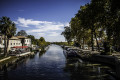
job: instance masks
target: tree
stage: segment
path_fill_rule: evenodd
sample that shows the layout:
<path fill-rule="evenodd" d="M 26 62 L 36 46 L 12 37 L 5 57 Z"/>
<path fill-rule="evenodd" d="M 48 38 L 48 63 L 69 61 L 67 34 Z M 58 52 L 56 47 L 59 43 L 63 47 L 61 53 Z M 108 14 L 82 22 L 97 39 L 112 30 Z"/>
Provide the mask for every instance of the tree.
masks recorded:
<path fill-rule="evenodd" d="M 66 29 L 60 34 L 63 35 L 67 41 L 68 43 L 68 44 L 72 41 L 72 37 L 71 28 L 67 26 L 63 28 Z"/>
<path fill-rule="evenodd" d="M 118 3 L 118 0 L 91 0 L 91 2 L 80 7 L 80 9 L 74 18 L 71 19 L 70 23 L 70 27 L 69 29 L 65 28 L 65 29 L 62 33 L 66 39 L 66 40 L 70 40 L 74 39 L 74 41 L 79 41 L 80 43 L 82 39 L 83 41 L 83 45 L 85 40 L 88 40 L 89 43 L 90 39 L 91 39 L 91 42 L 92 50 L 94 50 L 94 40 L 96 40 L 98 48 L 98 51 L 100 46 L 99 47 L 98 39 L 103 41 L 104 40 L 103 44 L 105 42 L 104 46 L 106 46 L 106 49 L 109 49 L 104 51 L 107 51 L 108 53 L 110 52 L 110 48 L 111 46 L 115 46 L 116 48 L 120 48 L 120 3 Z M 87 36 L 91 36 L 91 38 L 90 37 Z M 91 31 L 91 35 L 90 33 Z"/>
<path fill-rule="evenodd" d="M 18 32 L 17 35 L 18 36 L 23 36 L 27 37 L 27 34 L 25 30 L 22 30 Z"/>
<path fill-rule="evenodd" d="M 45 39 L 42 37 L 40 37 L 39 41 L 41 42 L 45 42 Z"/>
<path fill-rule="evenodd" d="M 74 39 L 75 43 L 78 43 L 84 46 L 84 44 L 87 44 L 90 38 L 90 30 L 85 29 L 84 26 L 81 25 L 81 21 L 76 15 L 75 17 L 71 19 L 70 24 L 72 36 Z M 83 48 L 84 48 L 84 47 L 83 46 Z"/>
<path fill-rule="evenodd" d="M 40 37 L 40 39 L 38 41 L 39 46 L 43 47 L 46 46 L 46 42 L 44 38 L 42 37 Z"/>
<path fill-rule="evenodd" d="M 99 50 L 99 46 L 97 38 L 97 34 L 96 31 L 102 26 L 100 24 L 104 23 L 103 20 L 104 22 L 103 18 L 105 14 L 104 15 L 105 11 L 106 3 L 110 0 L 91 0 L 91 3 L 84 5 L 86 6 L 81 6 L 81 7 L 77 14 L 76 15 L 79 19 L 80 21 L 81 19 L 81 24 L 84 28 L 85 29 L 90 29 L 91 31 L 91 40 L 92 50 L 94 50 L 94 39 L 95 37 L 97 44 Z"/>
<path fill-rule="evenodd" d="M 34 36 L 32 35 L 28 35 L 27 37 L 31 39 L 32 43 L 32 44 L 36 45 L 36 41 Z"/>
<path fill-rule="evenodd" d="M 82 29 L 90 29 L 91 31 L 91 38 L 92 50 L 94 50 L 94 41 L 93 37 L 94 33 L 94 27 L 93 26 L 94 22 L 93 24 L 94 20 L 93 22 L 94 16 L 93 12 L 91 8 L 92 6 L 89 4 L 84 5 L 86 6 L 81 6 L 81 11 L 80 9 L 76 15 L 81 21 L 81 25 L 85 28 Z"/>
<path fill-rule="evenodd" d="M 14 35 L 16 32 L 16 27 L 15 23 L 11 23 L 11 27 L 10 25 L 7 35 L 7 53 L 8 51 L 9 40 L 13 35 L 14 37 Z"/>
<path fill-rule="evenodd" d="M 0 20 L 0 30 L 3 35 L 4 33 L 4 43 L 5 47 L 4 48 L 4 53 L 6 57 L 7 55 L 9 42 L 9 38 L 11 38 L 12 37 L 12 35 L 13 37 L 16 32 L 16 28 L 15 23 L 11 21 L 9 17 L 3 16 Z"/>

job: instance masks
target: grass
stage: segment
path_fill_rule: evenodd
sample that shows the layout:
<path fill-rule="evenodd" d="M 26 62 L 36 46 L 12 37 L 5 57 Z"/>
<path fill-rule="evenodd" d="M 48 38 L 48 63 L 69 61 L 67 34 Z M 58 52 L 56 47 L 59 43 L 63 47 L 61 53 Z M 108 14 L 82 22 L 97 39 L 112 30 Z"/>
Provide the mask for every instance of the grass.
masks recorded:
<path fill-rule="evenodd" d="M 3 65 L 12 61 L 18 58 L 13 56 L 11 58 L 4 61 L 0 62 L 0 65 Z"/>
<path fill-rule="evenodd" d="M 6 58 L 4 55 L 0 55 L 0 60 Z"/>

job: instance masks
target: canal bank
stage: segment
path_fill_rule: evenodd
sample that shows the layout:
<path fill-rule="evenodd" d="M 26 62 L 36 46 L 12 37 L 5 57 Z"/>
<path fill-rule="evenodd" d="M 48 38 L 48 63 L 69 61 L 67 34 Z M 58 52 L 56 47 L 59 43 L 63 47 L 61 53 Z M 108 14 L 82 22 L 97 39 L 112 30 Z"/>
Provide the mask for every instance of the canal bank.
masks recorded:
<path fill-rule="evenodd" d="M 32 58 L 25 58 L 24 61 L 21 62 L 16 64 L 16 66 L 10 67 L 5 68 L 3 71 L 0 71 L 0 76 L 0 80 L 33 80 L 116 80 L 107 72 L 109 71 L 113 72 L 113 71 L 109 66 L 101 64 L 96 63 L 92 63 L 88 61 L 87 62 L 82 60 L 78 58 L 76 58 L 66 59 L 63 53 L 63 49 L 59 46 L 55 45 L 51 45 L 46 51 L 45 53 L 39 53 L 39 52 Z M 2 74 L 3 73 L 5 74 Z"/>
<path fill-rule="evenodd" d="M 119 57 L 112 55 L 100 55 L 100 52 L 95 51 L 85 50 L 80 49 L 80 54 L 79 52 L 77 53 L 78 57 L 82 59 L 83 60 L 94 62 L 97 62 L 108 65 L 114 68 L 115 72 L 116 73 L 110 73 L 119 80 L 120 78 L 119 74 L 120 76 L 120 61 Z"/>
<path fill-rule="evenodd" d="M 34 56 L 34 52 L 27 52 L 20 54 L 15 54 L 17 55 L 7 57 L 0 60 L 0 69 L 1 71 L 4 67 L 8 67 L 14 64 L 15 63 L 16 63 L 22 60 L 22 59 L 26 59 L 25 58 L 30 56 Z"/>
<path fill-rule="evenodd" d="M 119 57 L 116 56 L 116 54 L 112 55 L 100 55 L 100 52 L 87 50 L 80 49 L 77 47 L 67 46 L 62 47 L 66 50 L 64 50 L 65 53 L 69 53 L 69 49 L 73 50 L 74 51 L 75 49 L 74 55 L 76 53 L 79 58 L 85 61 L 96 62 L 96 63 L 105 64 L 111 67 L 115 70 L 115 73 L 114 73 L 108 72 L 115 77 L 115 78 L 119 80 L 120 78 L 119 74 L 120 76 L 120 62 Z"/>

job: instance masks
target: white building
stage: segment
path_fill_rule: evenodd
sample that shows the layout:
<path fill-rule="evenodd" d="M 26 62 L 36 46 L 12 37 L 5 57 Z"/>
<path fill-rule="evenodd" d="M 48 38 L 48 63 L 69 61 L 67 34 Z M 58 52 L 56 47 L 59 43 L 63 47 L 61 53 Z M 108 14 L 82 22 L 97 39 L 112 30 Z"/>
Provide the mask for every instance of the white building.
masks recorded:
<path fill-rule="evenodd" d="M 25 38 L 25 46 L 31 47 L 31 39 L 29 38 Z"/>
<path fill-rule="evenodd" d="M 31 47 L 32 47 L 31 43 L 31 39 L 23 36 L 14 36 L 9 39 L 8 51 L 12 49 L 18 49 L 23 48 L 22 45 L 22 40 L 24 40 L 24 46 L 23 44 L 24 48 Z M 3 50 L 4 46 L 4 36 L 0 34 L 0 48 L 2 48 Z"/>
<path fill-rule="evenodd" d="M 9 40 L 8 50 L 9 50 L 14 47 L 18 46 L 22 46 L 21 39 L 18 38 L 13 36 L 13 38 L 12 36 Z"/>
<path fill-rule="evenodd" d="M 0 48 L 4 48 L 4 36 L 0 34 Z"/>
<path fill-rule="evenodd" d="M 31 39 L 23 36 L 15 36 L 18 38 L 22 40 L 23 38 L 24 42 L 24 46 L 32 47 L 31 46 Z"/>

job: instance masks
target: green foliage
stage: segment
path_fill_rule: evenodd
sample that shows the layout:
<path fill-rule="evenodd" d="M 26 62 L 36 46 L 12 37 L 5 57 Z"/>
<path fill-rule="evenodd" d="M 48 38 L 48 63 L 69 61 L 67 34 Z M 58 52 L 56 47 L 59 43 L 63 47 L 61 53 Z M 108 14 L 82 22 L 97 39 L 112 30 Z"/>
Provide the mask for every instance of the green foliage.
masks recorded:
<path fill-rule="evenodd" d="M 42 37 L 40 37 L 39 41 L 44 42 L 45 42 L 45 39 Z"/>
<path fill-rule="evenodd" d="M 16 32 L 16 27 L 15 23 L 11 21 L 9 17 L 3 16 L 0 20 L 0 31 L 4 36 L 4 42 L 5 40 L 4 44 L 5 42 L 4 53 L 6 57 L 7 55 L 8 49 L 9 39 L 10 37 L 11 39 L 12 35 L 13 37 Z"/>
<path fill-rule="evenodd" d="M 73 46 L 73 42 L 70 42 L 68 45 L 68 42 L 53 42 L 53 44 L 60 45 L 71 46 Z"/>
<path fill-rule="evenodd" d="M 67 41 L 68 43 L 68 44 L 72 41 L 72 37 L 71 28 L 67 26 L 63 28 L 66 29 L 60 34 L 63 35 Z"/>
<path fill-rule="evenodd" d="M 120 46 L 120 6 L 117 0 L 91 0 L 91 2 L 80 7 L 80 11 L 79 9 L 78 12 L 75 16 L 76 17 L 71 18 L 70 24 L 69 27 L 65 27 L 65 29 L 62 33 L 67 41 L 74 39 L 75 42 L 79 42 L 81 45 L 88 44 L 92 46 L 92 50 L 94 50 L 94 40 L 96 40 L 98 48 L 99 50 L 99 45 L 98 41 L 99 39 L 102 43 L 107 42 L 107 47 L 103 46 L 106 48 L 105 53 L 108 53 L 109 55 L 110 50 L 110 46 L 113 46 L 117 48 L 117 50 Z M 68 28 L 70 29 L 67 29 Z"/>
<path fill-rule="evenodd" d="M 31 39 L 32 43 L 32 44 L 36 45 L 41 46 L 41 47 L 46 46 L 50 44 L 50 42 L 46 42 L 44 38 L 42 37 L 39 38 L 41 39 L 34 39 L 36 38 L 32 35 L 28 35 L 27 37 Z"/>
<path fill-rule="evenodd" d="M 46 44 L 46 42 L 44 38 L 42 37 L 40 37 L 40 39 L 38 41 L 39 46 L 44 47 Z"/>
<path fill-rule="evenodd" d="M 82 24 L 81 26 L 81 20 L 76 16 L 73 18 L 72 18 L 70 22 L 71 32 L 75 42 L 76 44 L 76 42 L 81 44 L 82 45 L 87 44 L 88 43 L 90 39 L 90 34 L 91 36 L 90 31 L 89 29 L 85 29 L 83 26 Z M 83 39 L 83 43 L 82 41 Z"/>
<path fill-rule="evenodd" d="M 11 38 L 16 32 L 16 27 L 15 23 L 11 21 L 9 17 L 3 16 L 0 20 L 0 32 L 5 35 L 9 38 Z"/>
<path fill-rule="evenodd" d="M 35 39 L 36 44 L 35 42 L 35 44 L 41 47 L 44 47 L 50 44 L 50 42 L 46 42 L 44 38 L 45 37 L 40 37 L 40 39 Z"/>
<path fill-rule="evenodd" d="M 36 40 L 34 36 L 32 35 L 28 35 L 27 37 L 31 39 L 32 44 L 36 45 Z"/>

